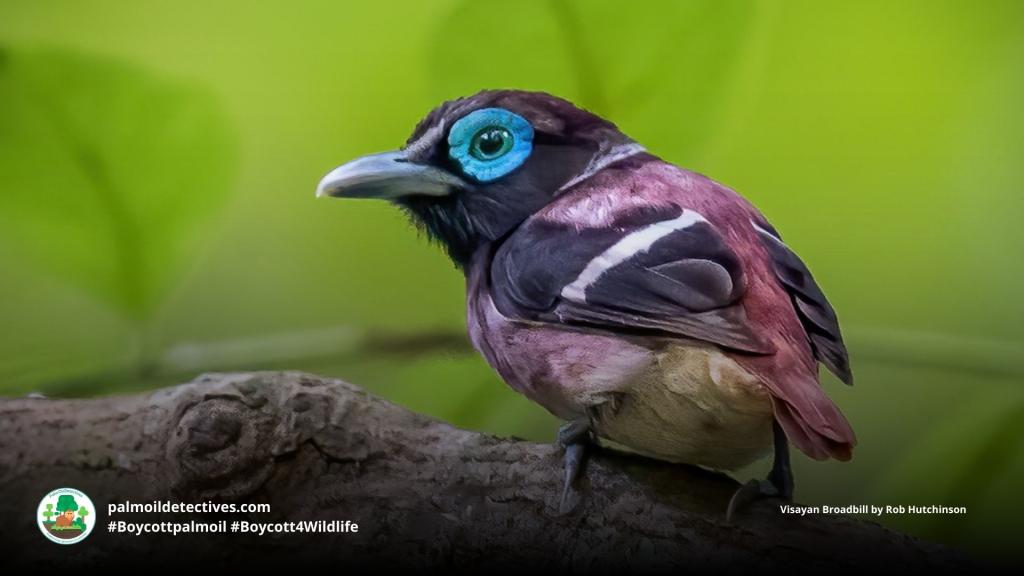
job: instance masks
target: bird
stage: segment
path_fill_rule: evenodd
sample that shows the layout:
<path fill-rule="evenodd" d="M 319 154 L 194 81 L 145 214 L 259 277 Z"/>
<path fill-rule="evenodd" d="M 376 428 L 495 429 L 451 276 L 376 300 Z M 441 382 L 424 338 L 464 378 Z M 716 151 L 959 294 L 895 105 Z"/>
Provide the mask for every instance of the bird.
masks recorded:
<path fill-rule="evenodd" d="M 834 309 L 804 263 L 758 209 L 740 194 L 708 177 L 660 159 L 608 120 L 549 93 L 515 90 L 486 90 L 440 104 L 421 120 L 401 149 L 359 157 L 328 172 L 319 182 L 315 196 L 384 199 L 400 207 L 429 239 L 439 244 L 466 278 L 467 329 L 473 346 L 507 384 L 563 421 L 555 439 L 563 451 L 561 504 L 564 508 L 592 447 L 604 445 L 664 461 L 729 472 L 774 454 L 768 477 L 741 484 L 727 505 L 727 519 L 759 498 L 793 499 L 794 486 L 789 444 L 816 460 L 849 460 L 857 440 L 850 423 L 820 385 L 819 363 L 848 385 L 853 382 L 848 354 Z"/>

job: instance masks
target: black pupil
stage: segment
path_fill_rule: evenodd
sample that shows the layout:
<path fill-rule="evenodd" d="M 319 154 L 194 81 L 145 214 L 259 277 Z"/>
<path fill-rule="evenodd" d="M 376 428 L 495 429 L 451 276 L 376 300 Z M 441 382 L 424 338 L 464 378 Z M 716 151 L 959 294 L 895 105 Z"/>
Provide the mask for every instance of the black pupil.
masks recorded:
<path fill-rule="evenodd" d="M 481 153 L 487 156 L 491 156 L 496 154 L 501 151 L 505 143 L 506 134 L 504 130 L 499 128 L 492 128 L 482 132 L 479 137 L 477 146 Z"/>

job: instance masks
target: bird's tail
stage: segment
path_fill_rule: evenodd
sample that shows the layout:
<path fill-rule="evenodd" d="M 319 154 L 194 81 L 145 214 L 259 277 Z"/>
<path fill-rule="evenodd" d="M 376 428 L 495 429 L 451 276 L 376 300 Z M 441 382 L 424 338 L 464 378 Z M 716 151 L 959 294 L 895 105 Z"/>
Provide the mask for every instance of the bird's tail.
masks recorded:
<path fill-rule="evenodd" d="M 795 389 L 800 391 L 795 394 L 791 391 L 772 389 L 772 399 L 775 416 L 790 441 L 802 451 L 814 459 L 823 460 L 830 457 L 843 461 L 850 460 L 856 441 L 856 437 L 847 419 L 826 395 L 817 382 L 809 382 Z"/>

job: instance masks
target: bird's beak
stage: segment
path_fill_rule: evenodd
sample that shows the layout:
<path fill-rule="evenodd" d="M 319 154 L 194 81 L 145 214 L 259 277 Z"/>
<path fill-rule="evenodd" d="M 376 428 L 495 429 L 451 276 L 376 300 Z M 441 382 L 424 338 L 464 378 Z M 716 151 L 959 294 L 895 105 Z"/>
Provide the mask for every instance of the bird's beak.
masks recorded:
<path fill-rule="evenodd" d="M 468 188 L 467 183 L 450 172 L 431 166 L 410 161 L 401 150 L 363 156 L 332 170 L 317 185 L 316 197 L 372 198 L 392 200 L 407 196 L 446 196 L 458 190 Z"/>

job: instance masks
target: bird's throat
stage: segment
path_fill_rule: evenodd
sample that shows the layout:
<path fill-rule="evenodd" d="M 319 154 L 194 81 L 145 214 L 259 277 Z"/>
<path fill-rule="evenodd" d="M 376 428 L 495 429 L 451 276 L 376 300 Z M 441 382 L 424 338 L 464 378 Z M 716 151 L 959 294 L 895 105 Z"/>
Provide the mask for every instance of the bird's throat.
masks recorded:
<path fill-rule="evenodd" d="M 465 271 L 473 254 L 478 247 L 489 240 L 458 197 L 434 198 L 412 196 L 401 199 L 397 203 L 409 216 L 415 225 L 427 235 L 430 240 L 441 245 L 458 268 Z"/>

